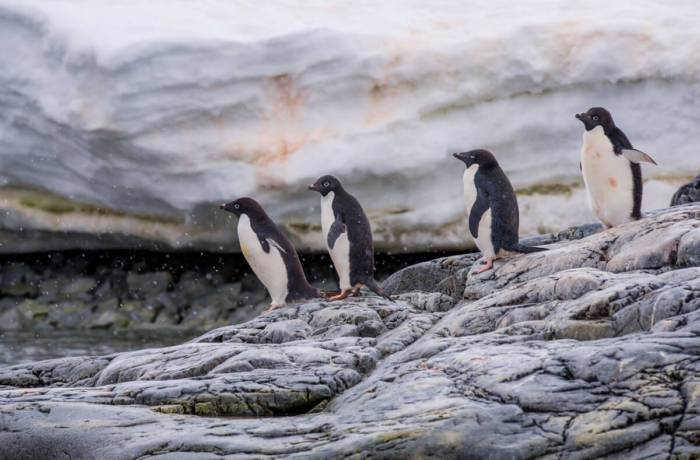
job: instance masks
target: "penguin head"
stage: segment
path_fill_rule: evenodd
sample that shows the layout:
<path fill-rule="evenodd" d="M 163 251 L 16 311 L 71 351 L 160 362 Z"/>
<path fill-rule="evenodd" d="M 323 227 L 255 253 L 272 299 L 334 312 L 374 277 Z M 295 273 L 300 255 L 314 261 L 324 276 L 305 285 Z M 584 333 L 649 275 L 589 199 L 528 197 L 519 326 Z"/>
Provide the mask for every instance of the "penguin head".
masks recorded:
<path fill-rule="evenodd" d="M 252 218 L 266 214 L 258 202 L 251 198 L 243 197 L 227 203 L 220 205 L 220 209 L 230 212 L 239 217 L 243 214 L 245 214 Z"/>
<path fill-rule="evenodd" d="M 498 166 L 498 163 L 493 154 L 486 150 L 479 149 L 458 153 L 453 154 L 454 157 L 464 162 L 468 168 L 475 164 L 479 165 L 480 168 L 485 167 Z"/>
<path fill-rule="evenodd" d="M 325 196 L 332 191 L 337 192 L 342 190 L 342 186 L 339 180 L 335 177 L 331 175 L 324 175 L 316 180 L 313 184 L 308 187 L 311 190 L 317 191 L 323 196 Z"/>
<path fill-rule="evenodd" d="M 605 109 L 601 107 L 594 107 L 583 113 L 577 114 L 574 116 L 584 124 L 586 130 L 589 131 L 593 129 L 597 126 L 602 126 L 605 132 L 608 132 L 615 127 L 611 114 Z"/>

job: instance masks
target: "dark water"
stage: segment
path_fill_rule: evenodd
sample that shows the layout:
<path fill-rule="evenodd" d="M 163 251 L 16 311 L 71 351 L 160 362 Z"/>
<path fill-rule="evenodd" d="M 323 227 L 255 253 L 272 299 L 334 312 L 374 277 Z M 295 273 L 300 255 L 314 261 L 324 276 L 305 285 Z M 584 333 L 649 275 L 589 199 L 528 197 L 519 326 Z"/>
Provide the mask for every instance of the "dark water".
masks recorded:
<path fill-rule="evenodd" d="M 111 353 L 167 346 L 183 343 L 197 335 L 193 333 L 183 333 L 178 331 L 147 333 L 100 331 L 58 331 L 39 334 L 27 331 L 0 332 L 0 366 L 4 366 L 63 357 L 93 355 L 106 355 Z"/>

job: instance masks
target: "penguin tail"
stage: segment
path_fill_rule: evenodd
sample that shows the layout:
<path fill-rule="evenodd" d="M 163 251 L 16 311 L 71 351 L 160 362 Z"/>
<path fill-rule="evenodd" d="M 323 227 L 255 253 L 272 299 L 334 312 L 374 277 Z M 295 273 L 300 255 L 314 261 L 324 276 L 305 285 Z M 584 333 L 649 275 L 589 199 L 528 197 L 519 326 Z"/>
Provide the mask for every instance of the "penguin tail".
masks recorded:
<path fill-rule="evenodd" d="M 376 294 L 388 300 L 393 303 L 395 302 L 390 296 L 384 293 L 384 292 L 373 277 L 369 277 L 369 278 L 364 284 L 372 291 Z"/>
<path fill-rule="evenodd" d="M 547 251 L 548 249 L 549 248 L 545 248 L 533 246 L 527 246 L 516 243 L 513 247 L 509 248 L 509 250 L 520 253 L 532 253 L 536 252 Z"/>

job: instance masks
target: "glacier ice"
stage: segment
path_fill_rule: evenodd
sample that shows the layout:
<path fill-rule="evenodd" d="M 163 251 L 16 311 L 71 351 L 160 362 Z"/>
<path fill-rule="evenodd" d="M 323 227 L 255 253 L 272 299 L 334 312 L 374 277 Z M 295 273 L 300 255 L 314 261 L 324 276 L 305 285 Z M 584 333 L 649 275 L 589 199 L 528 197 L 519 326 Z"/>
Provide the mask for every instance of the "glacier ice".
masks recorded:
<path fill-rule="evenodd" d="M 461 191 L 462 165 L 448 155 L 454 151 L 485 147 L 495 154 L 519 193 L 522 235 L 550 231 L 594 219 L 587 207 L 578 166 L 582 128 L 573 115 L 598 104 L 607 107 L 635 146 L 654 156 L 660 166 L 645 168 L 644 210 L 667 206 L 676 187 L 700 170 L 700 10 L 695 1 L 649 2 L 465 1 L 357 1 L 344 4 L 292 0 L 257 3 L 215 0 L 195 4 L 162 0 L 136 1 L 0 0 L 0 252 L 71 247 L 128 247 L 140 244 L 179 248 L 237 249 L 231 217 L 218 210 L 218 203 L 242 196 L 254 196 L 286 230 L 300 249 L 321 250 L 319 201 L 305 186 L 324 173 L 337 174 L 364 205 L 374 228 L 377 249 L 388 251 L 418 251 L 469 247 Z"/>

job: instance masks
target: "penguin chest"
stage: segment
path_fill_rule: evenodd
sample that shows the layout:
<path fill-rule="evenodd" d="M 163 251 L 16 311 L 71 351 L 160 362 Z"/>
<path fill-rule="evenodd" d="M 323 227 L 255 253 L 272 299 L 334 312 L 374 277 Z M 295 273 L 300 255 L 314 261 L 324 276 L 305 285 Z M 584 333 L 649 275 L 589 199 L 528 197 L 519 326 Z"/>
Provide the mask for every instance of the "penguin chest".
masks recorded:
<path fill-rule="evenodd" d="M 608 226 L 614 226 L 631 220 L 631 215 L 634 205 L 633 178 L 630 163 L 623 155 L 615 155 L 612 144 L 600 125 L 593 129 L 584 133 L 581 154 L 581 167 L 584 181 L 592 210 L 603 223 Z"/>
<path fill-rule="evenodd" d="M 349 289 L 352 287 L 350 283 L 350 250 L 347 230 L 337 237 L 332 248 L 328 243 L 328 236 L 335 220 L 335 216 L 333 210 L 333 202 L 335 195 L 332 191 L 321 198 L 322 227 L 322 231 L 328 251 L 339 278 L 339 286 L 341 290 Z"/>
<path fill-rule="evenodd" d="M 483 214 L 479 222 L 477 236 L 472 235 L 477 246 L 484 256 L 488 258 L 495 258 L 495 252 L 491 236 L 491 225 L 492 221 L 491 210 L 489 207 Z M 464 195 L 467 212 L 467 220 L 469 216 L 477 197 L 477 190 L 474 179 L 479 166 L 475 164 L 466 169 L 463 178 Z"/>
<path fill-rule="evenodd" d="M 473 164 L 473 165 L 466 169 L 463 176 L 463 181 L 464 195 L 467 213 L 467 218 L 475 202 L 477 197 L 477 191 L 475 183 L 475 176 L 479 166 L 477 164 Z"/>
<path fill-rule="evenodd" d="M 277 306 L 285 305 L 288 292 L 288 276 L 286 266 L 283 257 L 278 248 L 273 245 L 269 245 L 269 252 L 265 252 L 258 236 L 253 229 L 248 216 L 244 214 L 239 217 L 238 228 L 238 235 L 243 255 L 253 271 L 268 291 L 272 299 L 272 305 Z"/>

